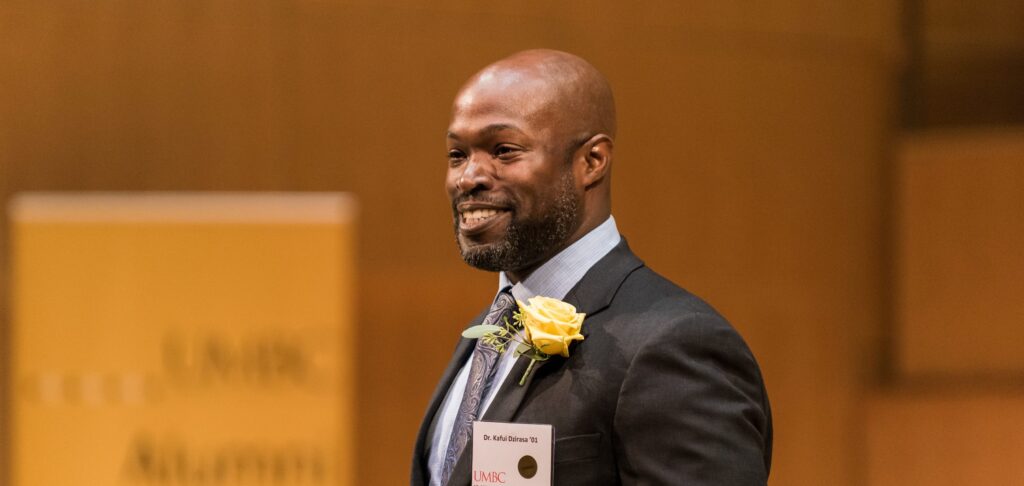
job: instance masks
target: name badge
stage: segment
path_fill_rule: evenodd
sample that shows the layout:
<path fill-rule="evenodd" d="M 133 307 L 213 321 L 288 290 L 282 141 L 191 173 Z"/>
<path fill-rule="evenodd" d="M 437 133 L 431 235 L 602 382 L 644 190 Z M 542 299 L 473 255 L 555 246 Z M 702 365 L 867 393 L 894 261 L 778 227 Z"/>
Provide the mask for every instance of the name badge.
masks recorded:
<path fill-rule="evenodd" d="M 553 426 L 547 425 L 488 422 L 477 421 L 473 423 L 472 472 L 472 486 L 550 486 L 552 482 L 552 463 L 554 432 Z"/>

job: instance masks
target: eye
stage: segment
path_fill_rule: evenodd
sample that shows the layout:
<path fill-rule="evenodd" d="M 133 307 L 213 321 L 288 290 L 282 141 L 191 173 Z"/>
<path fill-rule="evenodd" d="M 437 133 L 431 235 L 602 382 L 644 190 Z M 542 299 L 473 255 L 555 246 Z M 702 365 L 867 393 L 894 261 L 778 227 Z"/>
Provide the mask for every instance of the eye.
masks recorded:
<path fill-rule="evenodd" d="M 511 145 L 504 144 L 496 146 L 493 153 L 495 158 L 498 158 L 502 160 L 509 160 L 515 157 L 521 152 L 521 148 Z"/>
<path fill-rule="evenodd" d="M 450 149 L 448 152 L 448 157 L 450 165 L 456 165 L 462 162 L 465 158 L 465 154 L 461 150 L 455 149 Z"/>

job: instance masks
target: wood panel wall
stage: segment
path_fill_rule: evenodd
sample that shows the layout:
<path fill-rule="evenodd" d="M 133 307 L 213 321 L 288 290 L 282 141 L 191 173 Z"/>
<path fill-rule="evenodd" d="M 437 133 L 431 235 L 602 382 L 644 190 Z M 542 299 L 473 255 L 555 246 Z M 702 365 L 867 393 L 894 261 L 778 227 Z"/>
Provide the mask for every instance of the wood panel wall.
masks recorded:
<path fill-rule="evenodd" d="M 965 387 L 947 383 L 943 386 L 908 387 L 881 393 L 869 400 L 868 443 L 868 484 L 872 486 L 893 486 L 916 485 L 947 486 L 1024 483 L 1024 466 L 1019 459 L 1024 448 L 1024 386 Z"/>
<path fill-rule="evenodd" d="M 921 0 L 907 3 L 906 14 L 911 20 L 908 36 L 910 64 L 907 74 L 909 102 L 904 117 L 914 129 L 960 126 L 993 126 L 1024 123 L 1024 75 L 1024 7 L 1019 0 L 987 0 L 983 2 L 965 2 L 958 0 Z"/>
<path fill-rule="evenodd" d="M 996 378 L 1002 380 L 1024 377 L 1024 353 L 1020 352 L 1024 337 L 1024 245 L 1024 129 L 942 131 L 924 132 L 901 143 L 898 201 L 899 214 L 898 285 L 899 304 L 896 360 L 899 375 L 908 378 Z"/>
<path fill-rule="evenodd" d="M 891 134 L 897 21 L 895 2 L 630 2 L 534 1 L 490 2 L 198 0 L 11 0 L 0 6 L 0 160 L 3 196 L 22 190 L 338 190 L 355 192 L 361 203 L 360 276 L 360 484 L 404 484 L 416 425 L 463 322 L 485 305 L 495 287 L 494 276 L 465 268 L 455 253 L 443 189 L 443 138 L 450 100 L 463 80 L 486 63 L 519 49 L 544 46 L 569 50 L 589 59 L 610 77 L 620 106 L 613 211 L 633 247 L 654 268 L 713 303 L 742 330 L 762 364 L 776 416 L 775 485 L 859 484 L 865 476 L 859 436 L 862 394 L 879 373 L 886 300 L 887 145 Z"/>
<path fill-rule="evenodd" d="M 1024 126 L 981 129 L 933 130 L 906 136 L 900 145 L 896 197 L 896 296 L 892 369 L 891 378 L 868 399 L 866 431 L 868 483 L 873 486 L 906 485 L 1019 484 L 1024 478 L 1024 467 L 1016 459 L 1024 453 L 1024 359 L 1021 355 L 1024 276 Z"/>

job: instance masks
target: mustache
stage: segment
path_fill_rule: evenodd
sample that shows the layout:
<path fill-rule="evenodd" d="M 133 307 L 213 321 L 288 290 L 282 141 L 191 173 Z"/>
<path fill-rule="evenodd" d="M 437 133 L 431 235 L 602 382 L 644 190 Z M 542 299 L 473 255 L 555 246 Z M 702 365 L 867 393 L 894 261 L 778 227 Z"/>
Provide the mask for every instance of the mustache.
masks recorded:
<path fill-rule="evenodd" d="M 470 202 L 474 203 L 487 204 L 502 207 L 507 207 L 511 208 L 515 206 L 514 201 L 504 198 L 485 196 L 474 193 L 466 193 L 458 196 L 453 199 L 451 205 L 453 212 L 457 212 L 459 204 Z"/>

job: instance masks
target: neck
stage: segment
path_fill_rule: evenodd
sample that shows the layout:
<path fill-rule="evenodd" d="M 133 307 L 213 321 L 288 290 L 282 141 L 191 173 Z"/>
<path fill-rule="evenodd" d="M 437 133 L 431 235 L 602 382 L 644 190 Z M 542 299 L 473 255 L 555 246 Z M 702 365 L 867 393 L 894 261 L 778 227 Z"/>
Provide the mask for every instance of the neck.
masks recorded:
<path fill-rule="evenodd" d="M 550 250 L 537 260 L 517 269 L 504 270 L 506 276 L 512 284 L 516 284 L 526 279 L 537 269 L 553 257 L 561 252 L 579 240 L 605 222 L 610 216 L 610 212 L 596 217 L 592 217 L 586 218 L 577 230 L 566 240 L 559 245 Z"/>

